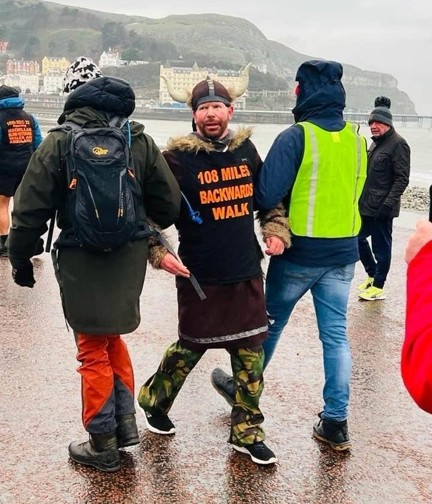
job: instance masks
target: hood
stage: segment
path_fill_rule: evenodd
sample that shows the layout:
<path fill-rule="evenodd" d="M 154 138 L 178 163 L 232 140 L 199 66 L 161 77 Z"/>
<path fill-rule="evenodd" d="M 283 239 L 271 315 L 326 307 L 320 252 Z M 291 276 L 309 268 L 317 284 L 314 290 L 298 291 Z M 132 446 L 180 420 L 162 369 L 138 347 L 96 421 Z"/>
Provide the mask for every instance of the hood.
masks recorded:
<path fill-rule="evenodd" d="M 65 112 L 60 116 L 57 122 L 61 125 L 62 124 L 69 120 L 79 125 L 90 128 L 107 127 L 107 121 L 116 114 L 113 114 L 97 110 L 91 106 L 85 106 L 77 109 Z M 144 132 L 144 125 L 133 120 L 131 121 L 127 121 L 123 129 L 128 139 L 129 145 L 131 145 L 132 138 L 140 137 Z"/>
<path fill-rule="evenodd" d="M 340 63 L 332 61 L 311 60 L 303 63 L 299 68 L 296 75 L 296 80 L 299 84 L 296 105 L 293 111 L 295 122 L 307 120 L 324 118 L 328 119 L 334 117 L 342 118 L 345 105 L 346 94 L 342 82 L 343 68 Z"/>
<path fill-rule="evenodd" d="M 57 122 L 61 124 L 68 120 L 80 125 L 85 125 L 86 127 L 93 128 L 105 126 L 107 125 L 107 122 L 111 116 L 109 113 L 95 109 L 93 106 L 83 106 L 76 109 L 69 110 L 63 113 L 59 118 Z"/>
<path fill-rule="evenodd" d="M 125 80 L 114 77 L 103 76 L 91 80 L 80 86 L 68 96 L 64 106 L 64 111 L 58 122 L 64 122 L 61 118 L 76 109 L 88 106 L 96 110 L 106 112 L 113 115 L 118 115 L 122 117 L 129 117 L 135 109 L 135 95 L 133 89 Z"/>
<path fill-rule="evenodd" d="M 145 126 L 142 124 L 135 121 L 130 121 L 130 132 L 132 137 L 137 137 L 143 134 L 145 129 Z"/>
<path fill-rule="evenodd" d="M 0 109 L 13 108 L 24 108 L 25 102 L 23 98 L 19 97 L 10 97 L 6 98 L 0 99 Z"/>

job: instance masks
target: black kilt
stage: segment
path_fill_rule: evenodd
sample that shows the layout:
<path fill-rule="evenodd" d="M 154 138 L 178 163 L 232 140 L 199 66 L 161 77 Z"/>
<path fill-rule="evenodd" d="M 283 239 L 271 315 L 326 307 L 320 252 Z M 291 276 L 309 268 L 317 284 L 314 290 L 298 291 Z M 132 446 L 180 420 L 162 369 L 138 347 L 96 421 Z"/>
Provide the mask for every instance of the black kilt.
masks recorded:
<path fill-rule="evenodd" d="M 203 351 L 210 348 L 249 348 L 259 346 L 267 338 L 268 322 L 265 304 L 263 277 L 232 284 L 210 285 L 200 285 L 207 297 L 204 301 L 201 300 L 189 280 L 177 277 L 178 316 L 179 320 L 179 338 L 183 346 L 195 351 Z"/>

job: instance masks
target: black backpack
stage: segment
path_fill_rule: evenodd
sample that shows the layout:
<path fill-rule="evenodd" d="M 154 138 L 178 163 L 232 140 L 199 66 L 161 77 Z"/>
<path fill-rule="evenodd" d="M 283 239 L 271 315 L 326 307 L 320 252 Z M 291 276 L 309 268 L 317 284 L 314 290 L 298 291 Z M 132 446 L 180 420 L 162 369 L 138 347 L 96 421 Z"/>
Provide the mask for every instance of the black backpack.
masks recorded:
<path fill-rule="evenodd" d="M 67 206 L 74 233 L 80 245 L 94 251 L 108 252 L 117 249 L 137 236 L 138 230 L 141 192 L 139 183 L 136 178 L 128 139 L 123 129 L 128 120 L 115 117 L 102 127 L 90 128 L 68 121 L 56 129 L 67 131 L 68 148 L 64 159 L 68 186 L 67 193 Z"/>

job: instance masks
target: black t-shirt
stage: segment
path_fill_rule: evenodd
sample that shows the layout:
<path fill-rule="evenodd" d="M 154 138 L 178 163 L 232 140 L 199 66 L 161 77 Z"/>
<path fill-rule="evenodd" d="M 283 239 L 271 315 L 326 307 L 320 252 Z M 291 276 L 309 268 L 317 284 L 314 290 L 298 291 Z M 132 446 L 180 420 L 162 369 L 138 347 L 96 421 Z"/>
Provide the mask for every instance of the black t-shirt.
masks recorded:
<path fill-rule="evenodd" d="M 236 150 L 218 151 L 194 151 L 172 150 L 163 153 L 173 172 L 187 201 L 183 199 L 180 217 L 176 225 L 179 232 L 179 254 L 182 260 L 199 281 L 211 284 L 233 283 L 258 277 L 261 273 L 260 261 L 262 253 L 254 231 L 253 200 L 253 183 L 262 162 L 251 140 L 246 140 Z M 203 224 L 198 224 L 191 219 L 191 212 L 198 212 Z"/>

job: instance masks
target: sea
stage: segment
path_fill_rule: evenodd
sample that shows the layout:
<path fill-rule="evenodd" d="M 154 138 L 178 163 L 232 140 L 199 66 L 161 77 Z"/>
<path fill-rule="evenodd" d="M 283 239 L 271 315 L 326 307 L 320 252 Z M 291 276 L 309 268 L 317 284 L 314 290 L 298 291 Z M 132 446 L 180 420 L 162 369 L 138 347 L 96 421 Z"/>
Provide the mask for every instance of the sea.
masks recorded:
<path fill-rule="evenodd" d="M 432 184 L 432 127 L 431 122 L 425 121 L 422 126 L 415 123 L 402 124 L 394 123 L 394 127 L 399 134 L 407 140 L 411 150 L 411 167 L 410 186 L 427 188 Z M 146 133 L 152 136 L 158 146 L 163 148 L 169 137 L 183 135 L 191 130 L 191 122 L 159 120 L 146 120 L 136 119 L 144 124 Z M 262 158 L 264 159 L 278 133 L 289 127 L 282 124 L 248 124 L 232 123 L 230 128 L 235 129 L 242 126 L 253 127 L 253 133 L 252 138 Z M 56 125 L 54 116 L 48 117 L 38 117 L 43 133 L 46 134 L 48 130 Z M 360 124 L 360 132 L 370 144 L 370 130 L 366 124 Z"/>

